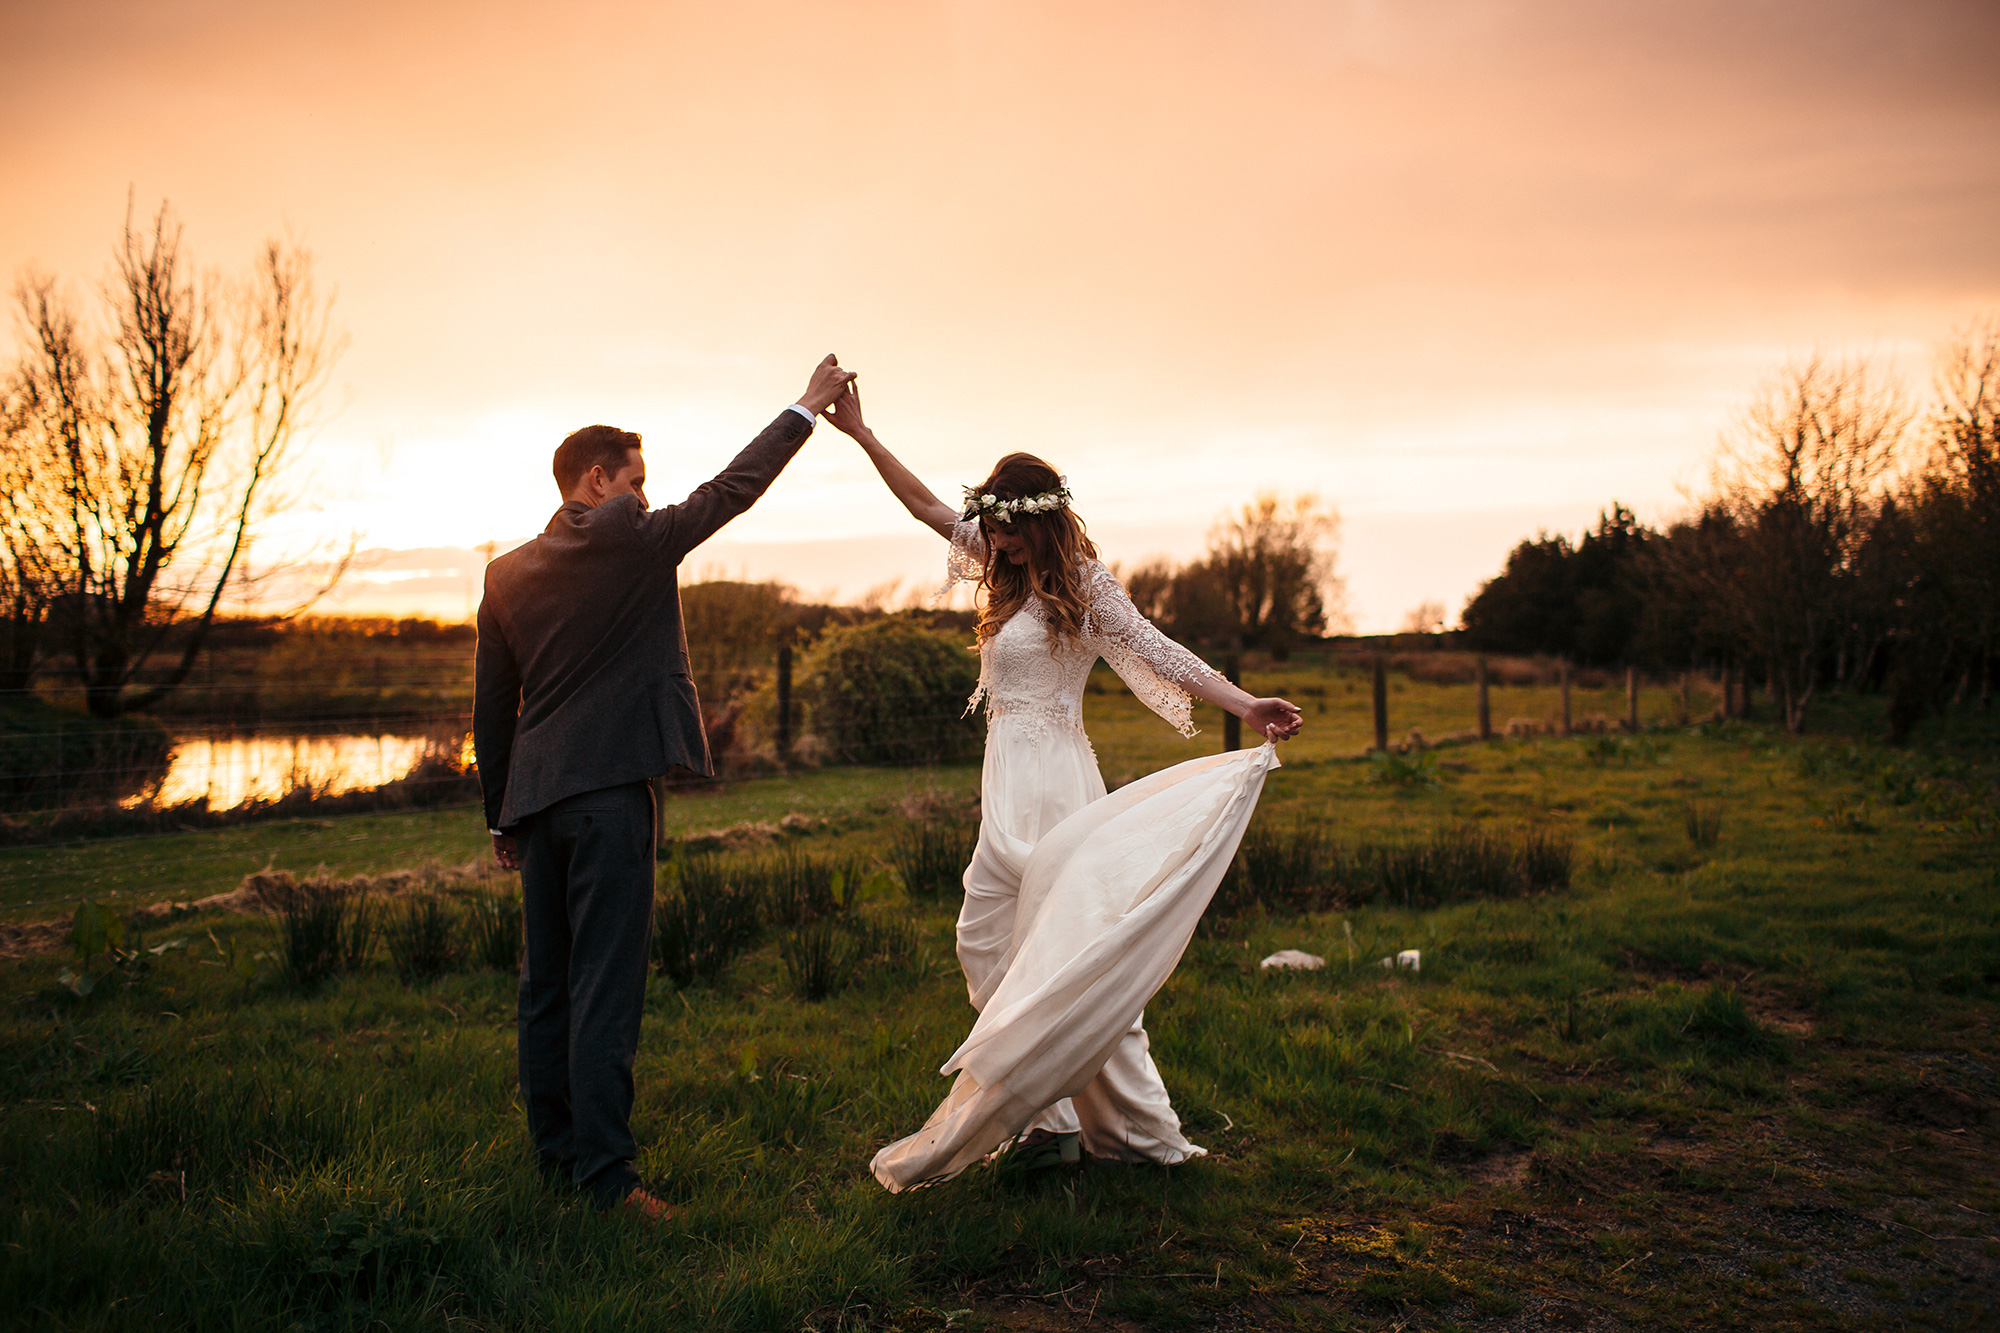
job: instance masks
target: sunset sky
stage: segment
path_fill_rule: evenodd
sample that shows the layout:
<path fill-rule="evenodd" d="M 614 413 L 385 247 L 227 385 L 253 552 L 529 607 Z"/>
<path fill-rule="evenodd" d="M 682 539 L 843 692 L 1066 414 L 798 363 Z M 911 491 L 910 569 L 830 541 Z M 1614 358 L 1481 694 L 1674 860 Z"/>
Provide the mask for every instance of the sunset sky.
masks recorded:
<path fill-rule="evenodd" d="M 103 273 L 130 191 L 142 212 L 171 199 L 201 261 L 240 270 L 262 238 L 288 229 L 311 249 L 351 341 L 310 450 L 317 506 L 292 516 L 285 541 L 356 531 L 377 554 L 345 604 L 465 615 L 478 544 L 530 537 L 557 506 L 548 455 L 566 430 L 601 420 L 644 433 L 655 504 L 685 495 L 799 392 L 823 352 L 860 371 L 868 414 L 885 440 L 947 499 L 1011 447 L 1039 451 L 1063 468 L 1109 559 L 1193 555 L 1214 518 L 1263 490 L 1316 491 L 1345 516 L 1340 566 L 1359 629 L 1390 629 L 1427 597 L 1456 610 L 1516 540 L 1543 528 L 1575 531 L 1615 497 L 1657 520 L 1683 504 L 1717 438 L 1769 374 L 1815 348 L 1893 363 L 1922 390 L 1932 349 L 1976 317 L 2000 313 L 2000 5 L 1965 3 L 1543 3 L 1532 0 L 770 3 L 373 4 L 17 2 L 0 7 L 0 263 L 58 273 L 86 292 Z M 846 439 L 824 426 L 768 496 L 691 563 L 851 598 L 895 578 L 903 595 L 936 582 L 941 560 Z"/>

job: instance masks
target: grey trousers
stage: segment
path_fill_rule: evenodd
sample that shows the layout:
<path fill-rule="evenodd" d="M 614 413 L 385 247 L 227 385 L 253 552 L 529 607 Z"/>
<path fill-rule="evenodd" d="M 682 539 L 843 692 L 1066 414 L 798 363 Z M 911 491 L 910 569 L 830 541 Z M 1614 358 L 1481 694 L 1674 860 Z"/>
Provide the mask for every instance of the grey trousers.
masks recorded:
<path fill-rule="evenodd" d="M 653 920 L 655 805 L 651 785 L 641 782 L 574 795 L 528 818 L 517 832 L 522 843 L 525 947 L 517 1010 L 520 1081 L 534 1150 L 545 1176 L 572 1182 L 601 1208 L 613 1206 L 640 1183 L 632 1165 L 636 1150 L 629 1123 L 634 1096 L 633 1069 L 643 1013 Z"/>

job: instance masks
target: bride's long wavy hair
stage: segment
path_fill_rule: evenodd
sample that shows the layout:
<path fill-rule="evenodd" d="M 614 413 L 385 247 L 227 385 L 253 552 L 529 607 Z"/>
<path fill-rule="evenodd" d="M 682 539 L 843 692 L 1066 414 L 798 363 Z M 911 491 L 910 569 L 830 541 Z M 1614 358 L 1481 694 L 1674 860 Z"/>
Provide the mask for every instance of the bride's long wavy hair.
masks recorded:
<path fill-rule="evenodd" d="M 1042 600 L 1051 637 L 1079 637 L 1088 607 L 1081 569 L 1083 562 L 1098 556 L 1081 520 L 1068 507 L 1036 514 L 1016 513 L 1009 522 L 987 520 L 988 528 L 1025 538 L 1028 560 L 1016 565 L 989 542 L 980 584 L 978 639 L 982 642 L 993 635 L 1034 595 Z M 1018 451 L 1002 457 L 977 491 L 1009 501 L 1059 489 L 1062 476 L 1046 460 Z"/>

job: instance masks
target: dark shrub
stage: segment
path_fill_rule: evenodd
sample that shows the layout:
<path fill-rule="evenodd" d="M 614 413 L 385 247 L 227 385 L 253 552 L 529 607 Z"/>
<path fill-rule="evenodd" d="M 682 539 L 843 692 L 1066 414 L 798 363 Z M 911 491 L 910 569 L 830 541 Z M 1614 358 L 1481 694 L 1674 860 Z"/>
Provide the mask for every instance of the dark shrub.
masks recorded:
<path fill-rule="evenodd" d="M 798 695 L 807 707 L 808 727 L 831 762 L 878 764 L 937 763 L 960 759 L 976 752 L 984 729 L 980 720 L 967 715 L 966 701 L 978 683 L 978 660 L 959 634 L 928 629 L 900 618 L 828 629 L 804 656 L 798 678 Z"/>

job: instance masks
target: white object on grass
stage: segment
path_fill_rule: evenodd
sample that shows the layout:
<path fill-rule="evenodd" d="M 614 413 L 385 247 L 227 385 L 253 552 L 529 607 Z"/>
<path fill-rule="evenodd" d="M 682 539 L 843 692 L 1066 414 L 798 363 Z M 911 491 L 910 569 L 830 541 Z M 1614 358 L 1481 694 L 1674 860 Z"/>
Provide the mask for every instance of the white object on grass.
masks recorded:
<path fill-rule="evenodd" d="M 1277 952 L 1261 960 L 1259 967 L 1265 969 L 1294 970 L 1317 970 L 1324 967 L 1325 959 L 1296 949 L 1285 949 Z"/>
<path fill-rule="evenodd" d="M 1419 973 L 1421 966 L 1421 950 L 1402 950 L 1392 957 L 1384 957 L 1378 960 L 1378 965 L 1386 969 L 1396 970 L 1404 969 Z"/>

